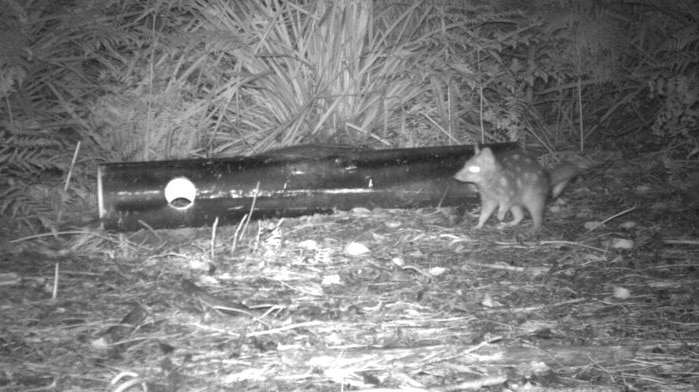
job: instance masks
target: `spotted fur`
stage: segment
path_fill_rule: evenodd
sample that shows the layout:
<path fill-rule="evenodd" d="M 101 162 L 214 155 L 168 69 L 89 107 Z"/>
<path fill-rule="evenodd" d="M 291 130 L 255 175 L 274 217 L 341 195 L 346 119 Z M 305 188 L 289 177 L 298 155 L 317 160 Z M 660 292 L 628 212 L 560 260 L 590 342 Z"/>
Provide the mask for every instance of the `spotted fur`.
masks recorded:
<path fill-rule="evenodd" d="M 520 150 L 512 150 L 495 155 L 490 148 L 483 148 L 474 155 L 454 177 L 458 181 L 474 183 L 479 189 L 482 204 L 479 220 L 476 228 L 480 229 L 493 213 L 498 208 L 497 219 L 503 221 L 507 212 L 512 212 L 513 219 L 505 225 L 512 226 L 519 224 L 524 217 L 524 207 L 529 212 L 533 221 L 532 231 L 538 231 L 542 225 L 545 206 L 548 196 L 557 197 L 562 191 L 570 180 L 577 175 L 578 169 L 570 163 L 563 164 L 549 173 L 530 155 Z"/>

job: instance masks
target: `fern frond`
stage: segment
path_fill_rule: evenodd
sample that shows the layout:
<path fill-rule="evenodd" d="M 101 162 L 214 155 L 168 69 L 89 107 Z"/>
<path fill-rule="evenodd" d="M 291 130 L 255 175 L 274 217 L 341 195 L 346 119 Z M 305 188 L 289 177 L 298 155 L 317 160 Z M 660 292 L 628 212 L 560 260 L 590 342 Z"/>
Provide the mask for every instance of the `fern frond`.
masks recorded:
<path fill-rule="evenodd" d="M 43 171 L 58 170 L 62 170 L 66 168 L 67 164 L 65 157 L 66 146 L 60 141 L 49 135 L 12 134 L 8 131 L 4 131 L 0 130 L 0 140 L 4 141 L 0 147 L 0 176 L 28 178 L 36 177 L 36 173 Z"/>
<path fill-rule="evenodd" d="M 668 51 L 673 52 L 696 49 L 699 45 L 699 28 L 695 25 L 688 25 L 673 32 L 669 38 L 659 47 L 659 51 Z"/>

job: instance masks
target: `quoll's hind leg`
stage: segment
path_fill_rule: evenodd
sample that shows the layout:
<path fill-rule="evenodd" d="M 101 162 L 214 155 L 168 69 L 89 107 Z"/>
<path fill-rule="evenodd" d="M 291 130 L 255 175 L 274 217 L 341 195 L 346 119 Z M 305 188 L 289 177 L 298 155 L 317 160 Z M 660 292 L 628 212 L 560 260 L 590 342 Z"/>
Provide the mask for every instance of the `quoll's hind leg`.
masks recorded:
<path fill-rule="evenodd" d="M 513 207 L 511 203 L 501 202 L 499 204 L 497 218 L 500 222 L 503 222 L 506 216 L 507 212 L 511 210 Z"/>
<path fill-rule="evenodd" d="M 545 207 L 545 199 L 530 201 L 527 206 L 526 206 L 531 216 L 533 221 L 533 225 L 532 232 L 538 231 L 541 227 L 543 222 L 543 218 Z"/>
<path fill-rule="evenodd" d="M 512 206 L 510 209 L 511 213 L 512 211 L 513 218 L 510 222 L 504 223 L 508 226 L 514 226 L 520 223 L 524 217 L 524 213 L 523 210 L 521 206 Z"/>
<path fill-rule="evenodd" d="M 490 217 L 493 213 L 496 208 L 497 208 L 498 204 L 496 201 L 488 199 L 481 197 L 482 202 L 481 209 L 478 224 L 475 229 L 481 229 L 485 223 Z"/>

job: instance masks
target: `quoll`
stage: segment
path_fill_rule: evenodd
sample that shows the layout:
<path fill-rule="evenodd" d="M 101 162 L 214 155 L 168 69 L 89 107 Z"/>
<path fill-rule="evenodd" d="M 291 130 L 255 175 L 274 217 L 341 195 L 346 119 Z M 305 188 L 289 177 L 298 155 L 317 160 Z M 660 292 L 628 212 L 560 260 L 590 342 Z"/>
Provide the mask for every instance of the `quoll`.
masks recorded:
<path fill-rule="evenodd" d="M 478 188 L 481 199 L 481 210 L 479 220 L 476 228 L 480 229 L 498 207 L 498 218 L 502 223 L 507 212 L 512 211 L 513 219 L 505 224 L 511 226 L 519 224 L 524 216 L 523 208 L 527 209 L 533 220 L 532 232 L 539 230 L 542 224 L 545 207 L 548 197 L 556 198 L 571 180 L 578 174 L 579 170 L 576 166 L 570 163 L 563 163 L 549 172 L 540 165 L 535 158 L 519 149 L 511 150 L 496 154 L 489 148 L 480 149 L 476 148 L 476 153 L 454 177 L 458 181 L 474 183 Z"/>

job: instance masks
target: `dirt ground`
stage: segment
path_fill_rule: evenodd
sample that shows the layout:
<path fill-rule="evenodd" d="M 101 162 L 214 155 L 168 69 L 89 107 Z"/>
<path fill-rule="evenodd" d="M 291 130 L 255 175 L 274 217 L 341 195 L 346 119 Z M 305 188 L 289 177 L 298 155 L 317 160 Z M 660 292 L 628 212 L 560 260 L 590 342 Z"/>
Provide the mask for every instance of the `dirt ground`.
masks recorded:
<path fill-rule="evenodd" d="M 58 390 L 65 391 L 177 391 L 396 390 L 429 391 L 483 390 L 692 391 L 699 389 L 699 202 L 695 190 L 675 187 L 645 159 L 632 161 L 615 158 L 614 163 L 597 165 L 584 173 L 547 211 L 544 227 L 537 236 L 528 236 L 529 218 L 516 228 L 501 228 L 493 218 L 482 231 L 471 230 L 477 219 L 477 206 L 468 206 L 463 218 L 456 209 L 386 210 L 357 210 L 329 215 L 251 222 L 245 229 L 230 227 L 147 231 L 117 234 L 86 227 L 72 233 L 3 242 L 4 253 L 0 257 L 0 391 Z"/>

